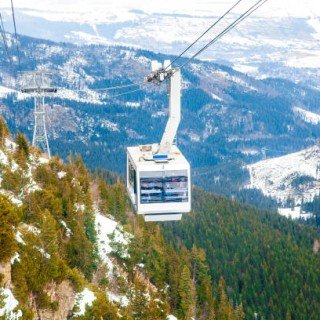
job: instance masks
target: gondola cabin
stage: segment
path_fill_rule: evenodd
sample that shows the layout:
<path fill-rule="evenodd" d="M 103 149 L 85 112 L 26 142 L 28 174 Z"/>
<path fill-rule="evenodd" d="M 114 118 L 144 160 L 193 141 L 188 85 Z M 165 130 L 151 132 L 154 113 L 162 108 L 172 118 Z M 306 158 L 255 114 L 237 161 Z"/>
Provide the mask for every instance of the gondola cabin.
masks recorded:
<path fill-rule="evenodd" d="M 177 147 L 173 145 L 169 156 L 154 155 L 152 145 L 145 146 L 129 147 L 127 150 L 127 189 L 132 203 L 137 214 L 143 214 L 146 221 L 167 221 L 180 220 L 183 214 L 191 211 L 191 191 L 190 166 L 188 162 Z"/>
<path fill-rule="evenodd" d="M 169 93 L 169 117 L 160 144 L 145 145 L 127 148 L 127 190 L 134 208 L 137 214 L 143 214 L 146 221 L 167 221 L 180 220 L 183 213 L 187 213 L 191 211 L 191 193 L 190 166 L 188 162 L 174 143 L 181 117 L 181 73 L 179 68 L 171 68 L 171 62 L 166 60 L 162 66 L 155 62 L 152 63 L 152 72 L 146 77 L 146 81 L 152 83 L 159 85 L 167 79 L 169 83 L 168 87 Z"/>

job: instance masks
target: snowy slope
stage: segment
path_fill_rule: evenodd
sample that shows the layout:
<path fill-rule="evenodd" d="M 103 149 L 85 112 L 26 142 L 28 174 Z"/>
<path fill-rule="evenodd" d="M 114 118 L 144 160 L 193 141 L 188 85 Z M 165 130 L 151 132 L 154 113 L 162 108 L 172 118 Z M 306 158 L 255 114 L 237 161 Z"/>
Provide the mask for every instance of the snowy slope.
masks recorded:
<path fill-rule="evenodd" d="M 310 123 L 315 125 L 320 124 L 320 115 L 316 113 L 311 112 L 298 107 L 295 107 L 294 110 L 305 122 Z"/>
<path fill-rule="evenodd" d="M 300 204 L 303 199 L 307 200 L 312 198 L 320 192 L 320 146 L 315 146 L 299 152 L 276 158 L 266 160 L 247 166 L 250 174 L 250 183 L 245 187 L 259 189 L 267 196 L 269 196 L 277 200 L 282 203 L 289 199 L 294 199 L 296 204 Z"/>
<path fill-rule="evenodd" d="M 225 1 L 192 0 L 187 2 L 180 0 L 173 1 L 131 1 L 127 0 L 109 1 L 96 0 L 92 1 L 65 1 L 57 0 L 51 1 L 21 0 L 15 2 L 19 29 L 23 34 L 56 41 L 67 41 L 77 43 L 85 43 L 127 45 L 168 53 L 179 53 L 198 36 L 236 1 Z M 318 76 L 315 69 L 319 67 L 320 55 L 320 47 L 318 39 L 320 39 L 320 6 L 318 2 L 310 0 L 303 1 L 294 0 L 269 1 L 247 20 L 203 54 L 200 58 L 227 62 L 255 76 L 281 76 L 296 80 L 309 80 L 316 87 Z M 243 12 L 253 4 L 253 0 L 246 0 L 241 3 L 239 8 L 228 17 L 226 22 L 219 25 L 205 36 L 198 48 L 210 39 L 229 23 L 234 20 L 239 12 Z M 11 32 L 9 3 L 6 3 L 7 9 L 3 13 L 8 28 Z M 312 69 L 311 73 L 291 71 L 297 69 Z"/>

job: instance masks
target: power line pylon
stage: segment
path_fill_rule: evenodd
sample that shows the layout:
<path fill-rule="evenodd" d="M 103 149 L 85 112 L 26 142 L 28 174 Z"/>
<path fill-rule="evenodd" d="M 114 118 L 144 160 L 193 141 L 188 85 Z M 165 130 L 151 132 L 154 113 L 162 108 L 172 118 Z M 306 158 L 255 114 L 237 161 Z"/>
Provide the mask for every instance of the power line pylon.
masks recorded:
<path fill-rule="evenodd" d="M 24 93 L 31 94 L 34 99 L 34 128 L 32 144 L 43 152 L 47 154 L 50 159 L 50 155 L 51 156 L 47 133 L 47 128 L 46 124 L 47 116 L 46 110 L 45 97 L 52 93 L 56 93 L 57 89 L 51 86 L 50 74 L 47 71 L 40 71 L 26 72 L 21 75 L 21 92 Z"/>

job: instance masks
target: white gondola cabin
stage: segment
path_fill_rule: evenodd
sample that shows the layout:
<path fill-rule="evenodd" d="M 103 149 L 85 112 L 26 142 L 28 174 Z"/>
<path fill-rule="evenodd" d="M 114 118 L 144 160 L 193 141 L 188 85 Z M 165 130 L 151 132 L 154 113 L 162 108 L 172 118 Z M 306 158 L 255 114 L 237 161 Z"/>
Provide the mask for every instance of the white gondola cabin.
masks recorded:
<path fill-rule="evenodd" d="M 177 146 L 173 144 L 180 121 L 180 111 L 181 77 L 179 69 L 169 69 L 170 62 L 166 61 L 163 67 L 158 69 L 153 66 L 153 72 L 146 79 L 150 82 L 160 83 L 169 78 L 169 95 L 170 99 L 169 110 L 169 119 L 167 124 L 160 144 L 145 145 L 127 148 L 127 188 L 130 199 L 137 214 L 143 214 L 146 221 L 167 221 L 180 220 L 183 213 L 187 213 L 191 211 L 191 188 L 190 165 Z"/>
<path fill-rule="evenodd" d="M 152 146 L 141 146 L 137 147 L 132 147 L 128 148 L 127 157 L 127 185 L 129 196 L 137 214 L 145 214 L 145 221 L 161 221 L 180 220 L 183 214 L 191 211 L 191 190 L 190 167 L 188 162 L 176 146 L 172 146 L 173 159 L 166 162 L 157 162 L 146 159 L 152 155 Z"/>

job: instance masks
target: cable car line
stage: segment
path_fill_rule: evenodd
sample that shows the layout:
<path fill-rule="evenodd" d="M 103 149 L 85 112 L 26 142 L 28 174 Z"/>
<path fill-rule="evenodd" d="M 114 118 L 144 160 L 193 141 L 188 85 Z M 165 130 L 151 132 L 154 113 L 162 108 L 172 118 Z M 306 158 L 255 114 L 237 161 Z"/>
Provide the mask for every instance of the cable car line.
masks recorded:
<path fill-rule="evenodd" d="M 194 59 L 200 54 L 226 34 L 237 26 L 237 25 L 248 17 L 259 8 L 269 0 L 259 0 L 245 12 L 242 14 L 234 21 L 206 45 L 185 62 L 178 68 L 182 68 L 189 63 Z M 194 41 L 178 56 L 167 66 L 163 69 L 165 71 L 171 67 L 173 63 L 179 59 L 195 44 L 204 36 L 211 30 L 222 20 L 235 8 L 244 0 L 239 0 L 231 7 L 218 19 L 208 28 Z M 140 82 L 125 85 L 121 85 L 103 88 L 91 89 L 89 90 L 98 91 L 104 91 L 115 90 L 124 88 L 128 88 L 143 85 L 147 83 L 144 81 Z M 132 92 L 135 92 L 139 90 L 133 90 L 114 96 L 110 96 L 110 98 L 128 94 Z"/>
<path fill-rule="evenodd" d="M 195 44 L 202 38 L 213 28 L 223 19 L 236 7 L 244 0 L 239 0 L 218 19 L 204 32 L 193 42 L 178 56 L 175 58 L 173 60 L 165 69 L 167 69 L 175 62 L 179 59 Z"/>
<path fill-rule="evenodd" d="M 244 13 L 240 16 L 232 23 L 221 32 L 201 49 L 186 61 L 186 62 L 179 66 L 180 69 L 187 65 L 188 64 L 199 55 L 209 47 L 220 39 L 226 34 L 232 30 L 240 23 L 248 17 L 257 10 L 264 4 L 269 0 L 259 0 Z"/>
<path fill-rule="evenodd" d="M 89 90 L 98 91 L 103 91 L 114 90 L 123 88 L 127 88 L 135 86 L 143 85 L 147 83 L 144 81 L 139 82 L 125 85 L 121 85 L 110 87 L 103 88 L 91 89 Z"/>
<path fill-rule="evenodd" d="M 142 88 L 139 88 L 137 89 L 125 92 L 120 94 L 109 96 L 106 97 L 106 99 L 110 99 L 118 97 L 125 95 L 127 95 L 135 92 L 142 91 Z"/>
<path fill-rule="evenodd" d="M 13 0 L 11 0 L 11 7 L 13 22 L 14 26 L 14 30 L 16 46 L 17 51 L 18 63 L 18 70 L 21 70 L 21 66 L 20 53 L 18 42 L 17 31 L 16 24 L 15 13 L 14 9 Z"/>
<path fill-rule="evenodd" d="M 166 60 L 161 64 L 156 61 L 151 62 L 151 72 L 145 78 L 147 82 L 159 85 L 168 79 L 169 105 L 169 117 L 160 142 L 151 144 L 127 147 L 127 175 L 126 184 L 129 197 L 135 212 L 144 215 L 145 221 L 151 221 L 155 222 L 164 221 L 177 221 L 181 219 L 183 214 L 191 211 L 191 200 L 192 194 L 191 181 L 191 168 L 189 163 L 174 142 L 178 130 L 181 117 L 181 69 L 189 63 L 210 46 L 229 32 L 269 0 L 259 0 L 230 24 L 196 53 L 190 58 L 178 67 L 172 68 L 172 62 Z M 184 54 L 182 52 L 178 59 Z"/>
<path fill-rule="evenodd" d="M 3 22 L 3 20 L 1 12 L 0 13 L 0 22 L 1 22 L 0 26 L 0 30 L 4 46 L 5 50 L 9 60 L 10 67 L 13 73 L 13 60 L 9 51 L 9 47 L 7 42 L 6 33 Z"/>

